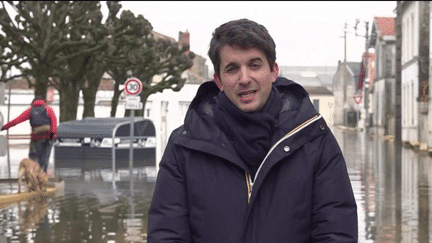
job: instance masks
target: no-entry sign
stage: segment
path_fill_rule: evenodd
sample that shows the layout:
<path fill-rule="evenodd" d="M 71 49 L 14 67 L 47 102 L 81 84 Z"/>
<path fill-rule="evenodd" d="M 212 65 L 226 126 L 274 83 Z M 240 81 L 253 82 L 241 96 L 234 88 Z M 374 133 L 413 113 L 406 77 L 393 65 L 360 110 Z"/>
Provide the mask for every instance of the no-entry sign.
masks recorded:
<path fill-rule="evenodd" d="M 129 78 L 125 83 L 125 90 L 127 94 L 132 95 L 138 95 L 141 93 L 142 89 L 142 83 L 139 79 L 135 78 Z"/>

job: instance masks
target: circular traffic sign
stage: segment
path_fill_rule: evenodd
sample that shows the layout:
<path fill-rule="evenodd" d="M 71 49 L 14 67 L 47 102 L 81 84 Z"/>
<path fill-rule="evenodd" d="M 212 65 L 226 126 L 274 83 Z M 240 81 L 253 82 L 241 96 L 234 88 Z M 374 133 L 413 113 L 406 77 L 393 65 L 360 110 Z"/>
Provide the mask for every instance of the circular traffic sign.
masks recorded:
<path fill-rule="evenodd" d="M 125 90 L 127 94 L 132 95 L 137 95 L 141 93 L 142 89 L 142 83 L 139 79 L 135 78 L 129 78 L 125 83 Z"/>

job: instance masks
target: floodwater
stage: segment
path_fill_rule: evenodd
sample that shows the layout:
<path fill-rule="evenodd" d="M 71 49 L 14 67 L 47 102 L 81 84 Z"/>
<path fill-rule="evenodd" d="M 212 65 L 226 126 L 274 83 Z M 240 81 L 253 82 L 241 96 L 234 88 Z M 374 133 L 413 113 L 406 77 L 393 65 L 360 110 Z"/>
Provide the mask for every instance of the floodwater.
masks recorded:
<path fill-rule="evenodd" d="M 65 188 L 54 195 L 43 198 L 37 198 L 8 206 L 0 209 L 0 243 L 7 242 L 147 242 L 147 213 L 154 188 L 154 180 L 137 172 L 132 180 L 122 178 L 112 184 L 110 171 L 96 171 L 83 173 L 79 171 L 65 170 L 60 174 L 65 181 Z M 407 148 L 402 148 L 402 179 L 398 180 L 396 174 L 394 143 L 383 138 L 372 138 L 360 133 L 333 128 L 334 133 L 344 154 L 358 207 L 359 235 L 359 242 L 396 242 L 396 235 L 400 234 L 403 242 L 411 243 L 420 242 L 431 242 L 432 226 L 429 222 L 432 217 L 432 202 L 430 198 L 432 181 L 432 159 L 426 154 L 419 153 Z M 22 140 L 20 144 L 12 146 L 10 152 L 10 172 L 12 178 L 16 178 L 19 161 L 28 154 L 28 141 Z M 0 158 L 0 178 L 9 178 L 9 169 L 6 156 Z M 0 185 L 0 193 L 17 191 L 17 183 Z M 397 204 L 401 205 L 401 210 L 398 215 Z M 399 187 L 401 192 L 397 193 Z M 396 195 L 401 195 L 398 199 Z"/>
<path fill-rule="evenodd" d="M 147 236 L 147 214 L 154 187 L 154 178 L 149 178 L 135 171 L 133 178 L 121 176 L 113 185 L 111 171 L 95 171 L 82 173 L 78 170 L 63 170 L 59 174 L 65 182 L 63 190 L 59 190 L 53 195 L 42 198 L 32 199 L 0 209 L 0 243 L 7 242 L 146 242 Z M 11 178 L 16 178 L 20 159 L 27 156 L 29 146 L 19 145 L 10 149 Z M 9 178 L 9 168 L 7 164 L 7 157 L 0 157 L 0 178 Z M 0 193 L 17 192 L 17 183 L 4 183 L 0 188 Z M 123 174 L 128 174 L 128 171 L 119 171 Z M 50 163 L 50 168 L 54 167 Z"/>
<path fill-rule="evenodd" d="M 385 138 L 368 137 L 363 133 L 345 131 L 335 128 L 333 130 L 345 157 L 358 208 L 359 242 L 401 242 L 408 243 L 431 242 L 432 232 L 432 224 L 428 223 L 432 215 L 432 200 L 430 200 L 432 180 L 432 158 L 425 152 L 421 152 L 408 148 L 402 148 L 401 155 L 401 171 L 399 176 L 395 156 L 395 143 Z M 399 241 L 397 235 L 401 237 Z"/>

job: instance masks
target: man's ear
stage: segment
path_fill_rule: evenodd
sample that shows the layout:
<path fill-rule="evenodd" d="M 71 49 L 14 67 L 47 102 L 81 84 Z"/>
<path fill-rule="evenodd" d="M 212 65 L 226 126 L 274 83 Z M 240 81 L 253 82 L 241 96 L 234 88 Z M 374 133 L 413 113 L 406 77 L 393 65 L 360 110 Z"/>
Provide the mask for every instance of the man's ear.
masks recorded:
<path fill-rule="evenodd" d="M 279 72 L 279 68 L 277 63 L 275 62 L 273 67 L 272 76 L 272 83 L 275 82 L 278 76 Z"/>
<path fill-rule="evenodd" d="M 219 77 L 215 72 L 213 76 L 214 78 L 214 80 L 216 84 L 220 90 L 221 91 L 223 91 L 223 88 L 222 83 Z"/>

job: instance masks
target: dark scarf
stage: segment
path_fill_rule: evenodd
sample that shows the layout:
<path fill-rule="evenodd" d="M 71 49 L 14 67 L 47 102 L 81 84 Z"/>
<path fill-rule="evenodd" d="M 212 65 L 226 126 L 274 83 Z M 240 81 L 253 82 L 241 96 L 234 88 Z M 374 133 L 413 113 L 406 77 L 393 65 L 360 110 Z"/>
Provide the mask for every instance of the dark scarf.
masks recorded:
<path fill-rule="evenodd" d="M 216 106 L 214 117 L 216 123 L 220 128 L 231 140 L 237 153 L 243 160 L 250 170 L 253 178 L 260 165 L 270 148 L 271 144 L 271 138 L 277 123 L 277 120 L 282 107 L 282 102 L 278 90 L 273 86 L 267 102 L 261 111 L 256 113 L 242 111 L 233 104 L 227 97 L 224 92 L 219 92 L 218 97 L 218 102 Z"/>

